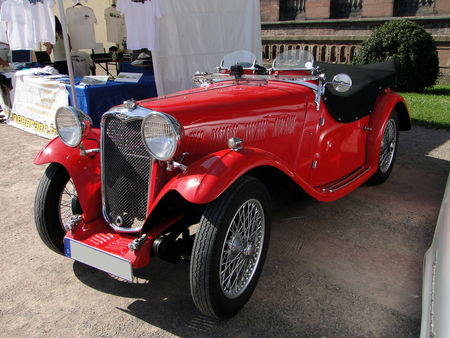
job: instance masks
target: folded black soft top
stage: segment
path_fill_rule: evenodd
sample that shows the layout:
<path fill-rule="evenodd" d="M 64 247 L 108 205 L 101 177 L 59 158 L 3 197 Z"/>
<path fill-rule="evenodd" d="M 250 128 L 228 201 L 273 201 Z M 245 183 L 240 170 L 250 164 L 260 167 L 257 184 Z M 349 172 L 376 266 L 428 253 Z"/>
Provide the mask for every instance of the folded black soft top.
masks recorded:
<path fill-rule="evenodd" d="M 385 62 L 363 65 L 350 65 L 340 64 L 318 63 L 321 73 L 326 73 L 327 81 L 331 81 L 336 74 L 345 73 L 351 77 L 353 84 L 350 90 L 345 93 L 336 92 L 331 85 L 327 85 L 324 97 L 325 103 L 331 115 L 338 121 L 344 123 L 352 122 L 370 114 L 374 109 L 375 102 L 380 90 L 393 87 L 395 84 L 398 73 L 398 63 L 394 60 Z"/>

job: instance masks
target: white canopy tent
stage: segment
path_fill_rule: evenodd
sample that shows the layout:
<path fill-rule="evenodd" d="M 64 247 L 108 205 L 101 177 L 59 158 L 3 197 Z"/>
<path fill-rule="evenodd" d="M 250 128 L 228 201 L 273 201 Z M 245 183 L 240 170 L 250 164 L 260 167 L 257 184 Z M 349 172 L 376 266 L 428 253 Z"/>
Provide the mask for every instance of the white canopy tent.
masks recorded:
<path fill-rule="evenodd" d="M 257 56 L 259 62 L 262 58 L 260 10 L 260 0 L 164 0 L 164 15 L 161 19 L 160 26 L 160 50 L 152 52 L 156 84 L 159 96 L 182 90 L 192 88 L 192 77 L 196 71 L 203 71 L 212 72 L 219 64 L 221 59 L 225 54 L 237 50 L 249 50 Z"/>
<path fill-rule="evenodd" d="M 252 51 L 260 62 L 262 50 L 261 44 L 260 7 L 259 0 L 164 0 L 163 5 L 164 14 L 160 23 L 160 51 L 152 51 L 157 89 L 160 96 L 177 91 L 192 88 L 192 76 L 197 71 L 213 71 L 225 54 L 232 51 L 244 49 Z M 63 28 L 66 55 L 70 55 L 63 0 L 58 0 L 60 18 Z M 72 95 L 75 97 L 74 79 L 71 59 L 67 58 Z"/>

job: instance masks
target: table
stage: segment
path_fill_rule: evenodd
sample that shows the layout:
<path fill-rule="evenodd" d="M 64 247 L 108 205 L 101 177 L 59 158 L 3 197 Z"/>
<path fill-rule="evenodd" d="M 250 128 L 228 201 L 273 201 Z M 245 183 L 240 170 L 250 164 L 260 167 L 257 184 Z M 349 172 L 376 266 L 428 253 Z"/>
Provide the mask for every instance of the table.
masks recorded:
<path fill-rule="evenodd" d="M 156 86 L 153 76 L 148 75 L 146 76 L 142 76 L 138 83 L 128 83 L 109 81 L 104 85 L 95 85 L 81 86 L 77 85 L 75 89 L 77 98 L 78 108 L 89 115 L 93 120 L 94 127 L 100 127 L 101 116 L 109 109 L 114 106 L 123 103 L 126 99 L 131 99 L 139 100 L 157 96 Z M 67 89 L 69 92 L 69 101 L 71 105 L 73 101 L 69 85 L 66 85 Z M 75 79 L 79 81 L 81 79 Z"/>
<path fill-rule="evenodd" d="M 129 62 L 125 61 L 126 62 L 122 62 L 119 64 L 118 73 L 122 72 L 137 73 L 142 73 L 145 75 L 143 76 L 150 75 L 154 75 L 153 66 L 148 64 L 142 65 L 133 65 Z"/>
<path fill-rule="evenodd" d="M 62 79 L 49 76 L 33 75 L 33 70 L 15 72 L 13 79 L 15 91 L 11 116 L 7 121 L 8 124 L 34 134 L 51 139 L 57 136 L 55 125 L 55 113 L 58 108 L 73 102 L 68 78 Z M 156 96 L 157 94 L 154 76 L 142 76 L 138 83 L 129 83 L 108 81 L 105 85 L 79 85 L 75 87 L 78 107 L 92 118 L 94 127 L 99 127 L 102 115 L 113 106 L 120 104 L 124 101 L 131 98 L 138 100 Z M 75 79 L 78 83 L 81 78 Z"/>

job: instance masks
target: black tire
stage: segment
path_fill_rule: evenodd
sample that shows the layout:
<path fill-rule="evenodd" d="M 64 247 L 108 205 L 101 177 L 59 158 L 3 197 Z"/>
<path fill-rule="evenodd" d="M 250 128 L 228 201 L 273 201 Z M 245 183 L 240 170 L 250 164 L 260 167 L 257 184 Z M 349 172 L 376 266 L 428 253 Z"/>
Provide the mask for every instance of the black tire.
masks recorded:
<path fill-rule="evenodd" d="M 63 166 L 57 163 L 51 163 L 47 168 L 38 186 L 35 199 L 34 210 L 35 222 L 38 233 L 44 243 L 52 250 L 62 255 L 64 251 L 63 239 L 65 235 L 65 231 L 62 222 L 61 208 L 62 198 L 68 185 L 70 178 L 69 174 Z M 81 209 L 75 194 L 68 204 L 68 208 L 72 214 L 81 214 Z M 70 215 L 65 215 L 64 219 L 70 217 Z"/>
<path fill-rule="evenodd" d="M 264 264 L 270 238 L 271 219 L 270 210 L 270 198 L 266 187 L 257 179 L 243 176 L 218 198 L 207 206 L 200 220 L 200 227 L 195 239 L 191 258 L 190 273 L 190 282 L 192 298 L 199 311 L 206 315 L 216 318 L 228 318 L 236 314 L 248 301 L 255 288 Z M 233 230 L 231 227 L 233 220 L 239 210 L 246 216 L 249 211 L 254 217 L 251 227 L 253 234 L 245 233 L 247 239 L 243 239 L 243 234 L 238 232 L 237 229 L 250 229 L 238 222 L 233 223 Z M 236 285 L 235 293 L 227 289 L 232 279 L 240 281 Z M 225 278 L 227 271 L 237 271 L 228 273 L 229 277 Z M 221 269 L 225 266 L 227 267 L 221 273 Z M 240 259 L 238 263 L 233 261 Z M 235 277 L 242 274 L 240 278 Z M 249 222 L 244 222 L 245 226 Z M 237 288 L 240 284 L 242 288 Z"/>
<path fill-rule="evenodd" d="M 378 185 L 384 183 L 388 178 L 393 168 L 397 153 L 399 136 L 399 125 L 397 113 L 393 110 L 386 124 L 383 134 L 382 141 L 381 141 L 379 158 L 377 171 L 369 180 L 369 184 Z M 396 133 L 390 141 L 389 139 L 389 144 L 385 146 L 384 143 L 389 132 L 390 129 Z M 391 158 L 388 163 L 382 162 L 385 160 L 384 156 L 388 156 Z"/>

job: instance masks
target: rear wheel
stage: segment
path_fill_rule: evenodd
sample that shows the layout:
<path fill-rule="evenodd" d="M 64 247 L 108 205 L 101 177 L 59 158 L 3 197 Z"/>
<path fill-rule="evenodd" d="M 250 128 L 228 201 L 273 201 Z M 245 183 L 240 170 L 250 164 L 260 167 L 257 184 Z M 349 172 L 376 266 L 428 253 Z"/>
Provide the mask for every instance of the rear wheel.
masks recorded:
<path fill-rule="evenodd" d="M 76 191 L 73 183 L 68 173 L 64 167 L 57 163 L 51 163 L 47 168 L 38 186 L 35 200 L 34 211 L 36 228 L 43 242 L 52 250 L 58 253 L 62 254 L 64 250 L 63 239 L 66 232 L 64 226 L 74 214 L 81 214 L 81 209 Z"/>
<path fill-rule="evenodd" d="M 369 183 L 377 185 L 385 182 L 388 178 L 393 168 L 396 155 L 397 151 L 399 134 L 398 119 L 395 109 L 391 114 L 385 126 L 380 146 L 380 151 L 377 172 L 370 178 Z"/>
<path fill-rule="evenodd" d="M 217 318 L 228 318 L 237 313 L 247 302 L 254 290 L 262 270 L 268 246 L 270 235 L 270 224 L 269 195 L 264 185 L 258 180 L 248 177 L 242 177 L 215 201 L 208 205 L 201 218 L 199 230 L 195 238 L 191 259 L 190 275 L 191 291 L 194 302 L 197 307 L 202 313 Z"/>

